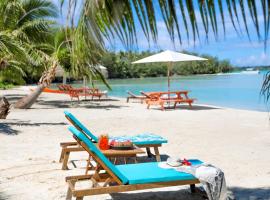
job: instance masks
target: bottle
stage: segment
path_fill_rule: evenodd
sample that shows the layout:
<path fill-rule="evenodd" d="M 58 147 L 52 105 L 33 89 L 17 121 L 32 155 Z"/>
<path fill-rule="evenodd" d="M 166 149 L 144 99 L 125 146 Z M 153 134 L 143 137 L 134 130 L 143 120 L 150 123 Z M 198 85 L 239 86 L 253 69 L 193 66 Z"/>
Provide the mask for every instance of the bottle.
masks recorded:
<path fill-rule="evenodd" d="M 103 150 L 108 150 L 109 148 L 109 140 L 108 135 L 102 135 L 99 137 L 98 144 L 100 149 Z"/>

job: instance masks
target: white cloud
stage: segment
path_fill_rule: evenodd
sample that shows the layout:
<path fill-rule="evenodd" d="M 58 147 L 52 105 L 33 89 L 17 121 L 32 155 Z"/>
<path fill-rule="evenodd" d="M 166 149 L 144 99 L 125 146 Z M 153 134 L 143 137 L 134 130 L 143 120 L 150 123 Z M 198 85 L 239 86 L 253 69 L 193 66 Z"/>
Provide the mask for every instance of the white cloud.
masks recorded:
<path fill-rule="evenodd" d="M 264 53 L 262 53 L 258 55 L 252 55 L 245 57 L 243 57 L 236 59 L 235 63 L 239 66 L 246 66 L 250 65 L 254 66 L 265 65 L 270 65 L 270 55 L 266 53 L 262 52 Z"/>

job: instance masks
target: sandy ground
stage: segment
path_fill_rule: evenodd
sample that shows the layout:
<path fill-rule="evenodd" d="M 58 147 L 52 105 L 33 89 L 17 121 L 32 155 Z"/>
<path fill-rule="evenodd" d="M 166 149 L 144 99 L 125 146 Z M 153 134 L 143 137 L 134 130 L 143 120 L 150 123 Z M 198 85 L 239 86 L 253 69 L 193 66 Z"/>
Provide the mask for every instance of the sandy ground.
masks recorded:
<path fill-rule="evenodd" d="M 196 106 L 192 109 L 185 107 L 163 112 L 156 109 L 147 110 L 145 105 L 136 102 L 126 103 L 124 99 L 113 99 L 102 101 L 83 101 L 79 103 L 71 103 L 67 95 L 42 94 L 37 103 L 30 110 L 12 110 L 7 120 L 0 121 L 0 199 L 22 200 L 65 199 L 67 187 L 64 179 L 66 176 L 84 173 L 86 154 L 82 153 L 71 154 L 71 160 L 75 160 L 76 168 L 70 161 L 69 166 L 70 170 L 65 171 L 61 170 L 61 166 L 58 162 L 60 151 L 59 143 L 65 141 L 74 141 L 67 129 L 68 123 L 63 114 L 63 110 L 69 110 L 75 115 L 93 132 L 97 134 L 107 133 L 112 135 L 135 134 L 146 132 L 156 133 L 168 139 L 169 143 L 164 145 L 160 150 L 164 158 L 168 155 L 189 158 L 197 158 L 220 167 L 225 172 L 227 184 L 236 199 L 270 199 L 270 126 L 268 113 L 233 109 Z M 203 199 L 198 195 L 191 195 L 187 186 L 152 190 L 90 197 L 93 199 L 195 199 Z M 5 95 L 12 101 L 25 94 L 25 90 L 15 89 L 0 91 L 1 95 Z"/>

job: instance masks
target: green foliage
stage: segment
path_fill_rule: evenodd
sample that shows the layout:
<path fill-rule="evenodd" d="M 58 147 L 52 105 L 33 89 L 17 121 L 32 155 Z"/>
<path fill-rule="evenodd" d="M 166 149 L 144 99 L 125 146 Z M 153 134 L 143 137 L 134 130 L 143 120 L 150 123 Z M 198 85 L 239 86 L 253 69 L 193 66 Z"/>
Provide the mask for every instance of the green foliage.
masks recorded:
<path fill-rule="evenodd" d="M 109 78 L 131 78 L 150 77 L 154 77 L 167 76 L 167 68 L 166 64 L 162 63 L 156 63 L 138 64 L 134 65 L 130 63 L 134 61 L 151 55 L 155 53 L 147 52 L 136 53 L 128 52 L 121 52 L 117 53 L 109 52 L 102 57 L 101 61 L 103 65 L 107 68 L 109 74 Z M 232 70 L 231 64 L 226 60 L 218 60 L 218 58 L 205 55 L 200 56 L 207 58 L 209 61 L 197 62 L 184 62 L 174 63 L 172 71 L 172 74 L 179 75 L 204 74 L 211 74 L 228 72 Z M 186 52 L 184 52 L 190 54 L 192 53 Z M 192 55 L 197 55 L 196 53 Z"/>
<path fill-rule="evenodd" d="M 14 87 L 14 85 L 9 83 L 4 82 L 0 82 L 0 89 L 9 89 Z"/>
<path fill-rule="evenodd" d="M 57 16 L 57 9 L 51 1 L 47 0 L 1 0 L 0 5 L 0 63 L 2 64 L 0 68 L 0 79 L 3 81 L 14 84 L 23 84 L 26 82 L 30 82 L 37 79 L 41 72 L 44 71 L 45 67 L 48 62 L 48 55 L 40 49 L 41 43 L 47 43 L 51 35 L 51 28 L 54 23 L 52 18 Z"/>
<path fill-rule="evenodd" d="M 113 0 L 83 1 L 82 9 L 77 9 L 80 13 L 76 13 L 76 9 L 78 0 L 61 0 L 62 6 L 65 2 L 69 4 L 68 18 L 73 25 L 76 16 L 80 16 L 80 23 L 84 23 L 85 28 L 80 30 L 86 35 L 92 32 L 92 39 L 102 45 L 104 40 L 99 40 L 101 35 L 111 42 L 117 37 L 128 50 L 138 43 L 138 30 L 140 29 L 150 44 L 152 40 L 155 44 L 158 40 L 158 35 L 159 31 L 157 25 L 160 21 L 164 22 L 171 41 L 174 43 L 176 42 L 183 43 L 183 36 L 186 35 L 188 40 L 197 41 L 201 41 L 202 37 L 208 40 L 209 35 L 214 35 L 216 39 L 220 35 L 226 35 L 226 28 L 232 25 L 236 32 L 240 35 L 246 33 L 249 38 L 251 30 L 255 29 L 259 41 L 264 41 L 265 47 L 267 43 L 270 25 L 270 9 L 269 2 L 265 0 L 242 0 L 238 1 L 220 0 L 177 0 L 179 1 L 165 0 L 152 1 L 146 0 L 133 0 L 125 1 Z M 262 20 L 259 20 L 258 10 L 262 10 Z M 157 13 L 161 13 L 162 20 L 157 18 Z M 227 23 L 229 20 L 231 24 Z"/>

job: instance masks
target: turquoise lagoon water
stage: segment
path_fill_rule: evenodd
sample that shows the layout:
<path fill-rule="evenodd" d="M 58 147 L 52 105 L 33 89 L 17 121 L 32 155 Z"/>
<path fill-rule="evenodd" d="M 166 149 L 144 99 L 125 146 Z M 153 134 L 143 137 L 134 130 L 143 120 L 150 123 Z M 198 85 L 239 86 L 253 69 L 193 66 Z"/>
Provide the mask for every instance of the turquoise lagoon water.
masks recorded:
<path fill-rule="evenodd" d="M 263 98 L 260 94 L 260 90 L 262 85 L 265 72 L 261 72 L 260 74 L 249 74 L 239 73 L 231 74 L 209 75 L 183 76 L 171 77 L 171 91 L 176 90 L 190 90 L 190 97 L 198 99 L 197 103 L 202 104 L 206 104 L 225 107 L 253 110 L 264 111 L 268 111 L 267 106 Z M 167 77 L 162 78 L 154 78 L 110 80 L 109 81 L 113 91 L 109 91 L 109 95 L 119 97 L 126 97 L 127 95 L 126 91 L 129 90 L 137 94 L 141 91 L 167 91 Z M 102 89 L 107 89 L 100 84 L 95 85 Z"/>

